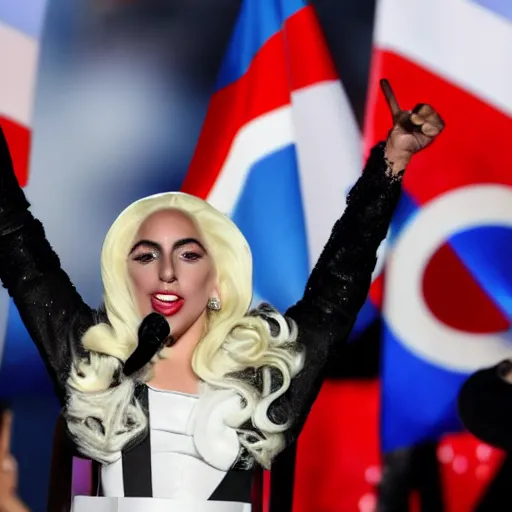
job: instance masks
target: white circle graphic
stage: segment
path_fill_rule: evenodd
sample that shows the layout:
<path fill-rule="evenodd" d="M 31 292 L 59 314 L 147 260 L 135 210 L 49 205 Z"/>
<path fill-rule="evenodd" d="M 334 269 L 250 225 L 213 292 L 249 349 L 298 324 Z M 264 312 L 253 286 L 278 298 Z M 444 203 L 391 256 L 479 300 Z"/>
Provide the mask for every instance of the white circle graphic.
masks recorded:
<path fill-rule="evenodd" d="M 492 225 L 512 227 L 512 187 L 485 184 L 468 186 L 445 194 L 422 207 L 400 234 L 390 252 L 386 272 L 386 295 L 384 303 L 384 314 L 389 327 L 400 342 L 417 356 L 431 363 L 452 371 L 468 373 L 483 367 L 491 366 L 504 359 L 512 356 L 512 344 L 509 340 L 510 333 L 477 334 L 458 330 L 443 323 L 432 314 L 424 299 L 422 287 L 422 280 L 425 268 L 435 251 L 455 233 L 472 228 Z"/>

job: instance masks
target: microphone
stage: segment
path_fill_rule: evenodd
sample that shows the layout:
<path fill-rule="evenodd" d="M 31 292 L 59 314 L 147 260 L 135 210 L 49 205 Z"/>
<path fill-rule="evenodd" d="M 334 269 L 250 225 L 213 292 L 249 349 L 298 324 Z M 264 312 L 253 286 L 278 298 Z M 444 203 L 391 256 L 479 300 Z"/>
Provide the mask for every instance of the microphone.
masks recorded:
<path fill-rule="evenodd" d="M 129 357 L 125 363 L 123 369 L 124 376 L 129 376 L 136 372 L 146 365 L 153 357 L 153 356 L 165 346 L 171 346 L 174 342 L 173 338 L 169 338 L 170 333 L 170 329 L 169 325 L 164 317 L 157 313 L 152 313 L 145 317 L 140 326 L 138 332 L 138 344 L 134 351 Z"/>

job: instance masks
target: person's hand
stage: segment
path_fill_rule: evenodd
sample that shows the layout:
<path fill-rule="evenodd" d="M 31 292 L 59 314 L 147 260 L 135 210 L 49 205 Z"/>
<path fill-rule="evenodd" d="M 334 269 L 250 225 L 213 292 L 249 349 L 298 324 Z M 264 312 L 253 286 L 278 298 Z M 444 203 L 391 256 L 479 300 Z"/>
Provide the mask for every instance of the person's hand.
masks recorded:
<path fill-rule="evenodd" d="M 393 122 L 393 127 L 389 133 L 385 151 L 386 156 L 394 174 L 404 170 L 412 156 L 432 143 L 435 138 L 440 134 L 444 127 L 444 122 L 436 111 L 430 105 L 419 103 L 411 110 L 405 110 L 401 109 L 390 85 L 387 80 L 381 79 L 380 84 L 391 114 Z"/>
<path fill-rule="evenodd" d="M 0 430 L 0 503 L 2 498 L 12 495 L 16 492 L 17 482 L 17 469 L 15 460 L 10 453 L 10 449 L 12 425 L 12 413 L 9 411 L 4 411 L 1 417 Z"/>
<path fill-rule="evenodd" d="M 28 512 L 26 506 L 20 501 L 16 495 L 17 483 L 17 465 L 15 460 L 10 451 L 12 424 L 12 413 L 5 410 L 1 416 L 0 431 L 0 512 Z"/>
<path fill-rule="evenodd" d="M 23 502 L 16 497 L 18 496 L 13 495 L 0 502 L 0 512 L 30 512 Z"/>

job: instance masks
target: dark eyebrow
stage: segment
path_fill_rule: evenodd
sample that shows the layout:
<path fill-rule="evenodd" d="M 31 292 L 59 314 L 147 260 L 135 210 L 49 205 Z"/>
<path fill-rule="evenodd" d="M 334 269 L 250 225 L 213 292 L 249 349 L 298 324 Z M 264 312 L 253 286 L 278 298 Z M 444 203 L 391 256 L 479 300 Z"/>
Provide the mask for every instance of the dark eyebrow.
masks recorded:
<path fill-rule="evenodd" d="M 143 246 L 147 246 L 157 250 L 162 253 L 162 249 L 161 245 L 155 242 L 148 240 L 143 239 L 143 240 L 138 241 L 132 248 L 131 247 L 130 254 L 134 252 L 138 247 Z"/>
<path fill-rule="evenodd" d="M 206 253 L 207 253 L 206 249 L 201 242 L 194 238 L 184 238 L 186 239 L 181 239 L 175 242 L 172 249 L 173 251 L 177 249 L 186 245 L 193 244 L 197 245 Z M 137 242 L 130 250 L 130 254 L 134 252 L 138 248 L 142 246 L 146 246 L 155 249 L 160 252 L 162 252 L 162 246 L 156 242 L 149 240 L 144 239 Z"/>
<path fill-rule="evenodd" d="M 175 250 L 186 245 L 193 244 L 198 245 L 206 254 L 207 252 L 205 248 L 201 242 L 194 238 L 187 238 L 176 241 L 173 246 L 173 250 Z"/>

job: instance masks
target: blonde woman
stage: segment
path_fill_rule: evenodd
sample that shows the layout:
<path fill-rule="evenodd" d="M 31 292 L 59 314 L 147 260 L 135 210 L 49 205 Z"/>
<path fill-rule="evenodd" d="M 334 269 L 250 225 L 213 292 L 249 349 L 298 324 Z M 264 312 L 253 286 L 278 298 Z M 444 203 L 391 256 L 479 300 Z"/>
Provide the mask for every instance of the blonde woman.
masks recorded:
<path fill-rule="evenodd" d="M 274 457 L 297 437 L 320 388 L 326 363 L 334 347 L 346 339 L 368 291 L 378 246 L 384 238 L 400 194 L 403 172 L 413 154 L 427 146 L 443 128 L 443 122 L 431 107 L 421 104 L 412 112 L 401 111 L 387 82 L 382 84 L 395 123 L 386 142 L 374 147 L 362 176 L 351 192 L 345 214 L 335 225 L 331 236 L 309 279 L 303 298 L 283 316 L 267 305 L 249 313 L 252 294 L 252 256 L 244 236 L 230 220 L 201 199 L 179 193 L 168 193 L 141 199 L 122 212 L 105 237 L 101 260 L 105 304 L 102 312 L 93 311 L 82 301 L 45 238 L 42 226 L 28 211 L 28 204 L 13 175 L 8 152 L 4 141 L 0 169 L 0 277 L 17 304 L 25 325 L 46 361 L 64 405 L 67 428 L 79 452 L 97 462 L 102 478 L 98 497 L 75 497 L 73 511 L 249 512 L 253 465 L 269 467 Z M 153 351 L 140 355 L 156 340 Z"/>

